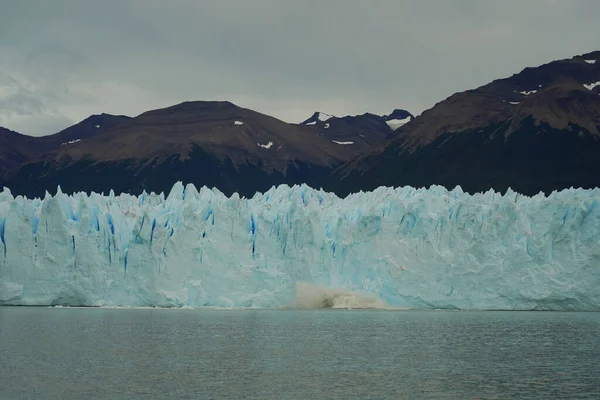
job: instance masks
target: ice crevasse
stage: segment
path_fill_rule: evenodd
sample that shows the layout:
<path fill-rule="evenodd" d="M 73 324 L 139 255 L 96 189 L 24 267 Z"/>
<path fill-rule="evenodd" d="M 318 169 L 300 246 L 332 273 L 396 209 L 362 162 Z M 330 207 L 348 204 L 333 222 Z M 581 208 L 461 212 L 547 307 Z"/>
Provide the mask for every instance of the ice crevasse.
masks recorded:
<path fill-rule="evenodd" d="M 377 304 L 414 308 L 600 310 L 600 190 L 572 189 L 527 198 L 509 190 L 505 195 L 491 191 L 470 196 L 458 188 L 384 188 L 343 198 L 305 186 L 280 186 L 251 198 L 227 197 L 219 191 L 178 184 L 166 195 L 62 194 L 38 199 L 14 198 L 7 188 L 0 195 L 0 305 L 164 306 L 169 307 L 280 307 L 293 304 L 298 284 L 365 293 L 379 300 Z"/>

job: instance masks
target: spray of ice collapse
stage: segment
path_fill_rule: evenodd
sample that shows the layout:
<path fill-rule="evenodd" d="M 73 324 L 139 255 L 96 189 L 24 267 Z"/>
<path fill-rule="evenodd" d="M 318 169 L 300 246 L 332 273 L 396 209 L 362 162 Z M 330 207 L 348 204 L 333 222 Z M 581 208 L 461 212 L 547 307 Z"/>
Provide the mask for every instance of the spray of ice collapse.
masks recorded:
<path fill-rule="evenodd" d="M 352 291 L 341 288 L 329 288 L 324 286 L 302 282 L 296 283 L 296 290 L 294 304 L 294 308 L 306 308 L 310 309 L 319 308 L 374 309 L 387 309 L 388 305 L 382 300 L 370 294 L 357 291 Z"/>

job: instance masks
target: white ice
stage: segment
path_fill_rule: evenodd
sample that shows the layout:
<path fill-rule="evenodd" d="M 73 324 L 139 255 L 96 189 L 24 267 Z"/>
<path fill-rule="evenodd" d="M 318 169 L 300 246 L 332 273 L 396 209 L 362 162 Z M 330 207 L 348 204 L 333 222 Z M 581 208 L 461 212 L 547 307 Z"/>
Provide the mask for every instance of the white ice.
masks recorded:
<path fill-rule="evenodd" d="M 537 93 L 537 90 L 532 90 L 530 91 L 524 91 L 518 92 L 521 94 L 525 96 L 529 96 L 528 95 Z"/>
<path fill-rule="evenodd" d="M 386 121 L 386 122 L 391 129 L 394 130 L 398 129 L 401 126 L 405 124 L 411 120 L 411 117 L 409 116 L 403 119 L 394 119 Z"/>
<path fill-rule="evenodd" d="M 586 63 L 591 64 L 595 64 L 596 62 L 596 60 L 584 60 Z"/>
<path fill-rule="evenodd" d="M 236 121 L 238 120 L 234 121 L 234 125 L 238 126 L 243 125 L 243 122 L 241 121 Z"/>
<path fill-rule="evenodd" d="M 318 119 L 323 122 L 324 122 L 334 117 L 335 116 L 327 114 L 320 112 L 318 114 Z"/>
<path fill-rule="evenodd" d="M 95 125 L 95 128 L 100 128 L 100 125 Z"/>
<path fill-rule="evenodd" d="M 316 125 L 316 121 L 313 121 L 305 124 L 308 126 Z"/>
<path fill-rule="evenodd" d="M 520 102 L 516 102 L 510 101 L 512 102 L 508 102 L 513 105 L 517 105 L 521 103 Z"/>
<path fill-rule="evenodd" d="M 599 81 L 588 84 L 584 84 L 583 86 L 587 88 L 589 90 L 593 90 L 595 87 L 600 86 L 600 81 Z"/>
<path fill-rule="evenodd" d="M 0 305 L 52 305 L 202 307 L 282 307 L 305 304 L 299 298 L 333 307 L 400 307 L 523 310 L 536 309 L 571 310 L 600 310 L 600 190 L 566 190 L 546 196 L 525 197 L 510 191 L 503 195 L 491 191 L 470 196 L 458 189 L 381 188 L 340 199 L 333 194 L 303 186 L 281 186 L 249 199 L 225 196 L 218 191 L 176 184 L 169 195 L 68 195 L 62 194 L 31 200 L 12 196 L 8 189 L 0 193 Z"/>

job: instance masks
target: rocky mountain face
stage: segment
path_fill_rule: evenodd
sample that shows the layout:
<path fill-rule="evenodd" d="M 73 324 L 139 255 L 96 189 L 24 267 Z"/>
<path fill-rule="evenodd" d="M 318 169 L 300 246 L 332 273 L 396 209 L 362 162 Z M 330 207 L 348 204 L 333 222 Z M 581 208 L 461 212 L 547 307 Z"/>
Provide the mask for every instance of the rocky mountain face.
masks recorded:
<path fill-rule="evenodd" d="M 186 102 L 171 107 L 147 112 L 137 117 L 125 120 L 100 134 L 83 135 L 83 125 L 89 127 L 87 120 L 58 134 L 43 138 L 31 138 L 38 142 L 42 139 L 53 143 L 52 151 L 37 157 L 22 156 L 17 160 L 22 165 L 6 177 L 3 184 L 16 193 L 31 196 L 43 196 L 46 190 L 52 192 L 59 184 L 64 192 L 82 191 L 139 193 L 144 190 L 157 192 L 169 191 L 175 182 L 181 181 L 201 186 L 216 187 L 228 195 L 234 192 L 251 197 L 256 191 L 267 191 L 272 185 L 310 183 L 330 174 L 333 170 L 383 142 L 383 137 L 393 132 L 384 122 L 379 121 L 378 131 L 358 124 L 353 130 L 344 131 L 342 123 L 334 122 L 320 126 L 289 124 L 269 116 L 236 106 L 228 102 Z M 101 122 L 91 121 L 92 127 L 102 126 Z"/>
<path fill-rule="evenodd" d="M 553 62 L 534 68 L 528 68 L 508 78 L 497 80 L 478 88 L 453 95 L 396 130 L 396 137 L 383 147 L 360 157 L 338 169 L 325 187 L 341 194 L 373 189 L 379 186 L 399 186 L 408 185 L 420 187 L 436 184 L 452 188 L 459 184 L 467 192 L 485 191 L 492 188 L 501 191 L 511 188 L 523 194 L 534 194 L 572 187 L 590 188 L 600 186 L 600 51 Z"/>

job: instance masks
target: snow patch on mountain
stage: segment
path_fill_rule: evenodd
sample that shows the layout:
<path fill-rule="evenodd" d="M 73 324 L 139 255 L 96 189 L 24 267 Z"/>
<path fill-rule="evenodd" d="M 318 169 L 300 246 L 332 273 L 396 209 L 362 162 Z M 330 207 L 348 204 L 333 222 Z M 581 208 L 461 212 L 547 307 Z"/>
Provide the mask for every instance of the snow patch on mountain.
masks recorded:
<path fill-rule="evenodd" d="M 318 114 L 318 119 L 322 122 L 324 122 L 334 117 L 332 116 L 334 115 L 327 114 L 320 112 Z"/>
<path fill-rule="evenodd" d="M 532 90 L 528 91 L 523 91 L 517 92 L 525 96 L 529 96 L 529 95 L 537 93 L 537 90 Z"/>
<path fill-rule="evenodd" d="M 351 145 L 355 142 L 351 141 L 340 141 L 332 140 L 332 142 L 333 142 L 340 145 Z"/>
<path fill-rule="evenodd" d="M 310 118 L 306 120 L 301 123 L 303 125 L 315 125 L 320 122 L 325 122 L 333 118 L 337 118 L 335 116 L 321 112 L 317 111 Z"/>
<path fill-rule="evenodd" d="M 272 147 L 273 146 L 273 142 L 270 141 L 266 144 L 262 144 L 258 143 L 258 146 L 263 148 L 268 149 Z"/>
<path fill-rule="evenodd" d="M 583 84 L 583 86 L 589 90 L 593 90 L 595 87 L 600 86 L 600 81 L 599 81 L 588 84 Z"/>
<path fill-rule="evenodd" d="M 75 139 L 70 141 L 62 143 L 61 144 L 62 146 L 66 145 L 76 143 L 82 140 L 80 139 Z"/>
<path fill-rule="evenodd" d="M 386 122 L 389 127 L 393 130 L 395 130 L 407 123 L 413 118 L 409 116 L 403 119 L 395 119 L 387 120 Z"/>

